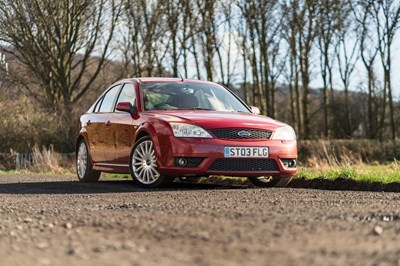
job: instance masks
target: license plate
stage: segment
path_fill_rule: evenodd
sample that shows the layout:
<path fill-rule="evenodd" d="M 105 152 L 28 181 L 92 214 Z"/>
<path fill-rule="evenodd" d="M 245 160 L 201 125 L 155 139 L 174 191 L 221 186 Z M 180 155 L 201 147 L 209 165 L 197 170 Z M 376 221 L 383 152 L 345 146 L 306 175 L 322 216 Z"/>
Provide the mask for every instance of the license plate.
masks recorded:
<path fill-rule="evenodd" d="M 239 157 L 244 158 L 242 157 L 257 158 L 268 158 L 269 154 L 269 150 L 268 147 L 224 147 L 224 157 L 229 157 L 233 158 L 235 157 Z"/>

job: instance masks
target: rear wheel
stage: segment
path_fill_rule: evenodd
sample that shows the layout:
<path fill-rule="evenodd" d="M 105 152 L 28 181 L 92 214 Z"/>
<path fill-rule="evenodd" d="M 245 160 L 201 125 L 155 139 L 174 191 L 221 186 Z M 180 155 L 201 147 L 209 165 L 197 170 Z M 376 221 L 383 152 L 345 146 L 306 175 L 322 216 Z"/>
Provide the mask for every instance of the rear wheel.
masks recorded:
<path fill-rule="evenodd" d="M 172 179 L 167 177 L 161 176 L 157 168 L 154 146 L 152 141 L 148 135 L 139 139 L 134 146 L 131 153 L 130 168 L 132 177 L 135 182 L 139 185 L 143 187 L 150 187 L 152 188 L 161 186 L 166 185 L 172 182 Z"/>
<path fill-rule="evenodd" d="M 79 144 L 76 156 L 76 160 L 77 174 L 79 181 L 84 182 L 94 182 L 98 181 L 100 176 L 101 172 L 94 170 L 90 159 L 89 154 L 87 147 L 87 146 L 84 140 L 82 140 Z"/>
<path fill-rule="evenodd" d="M 248 178 L 252 184 L 253 184 L 260 187 L 284 187 L 288 184 L 289 184 L 293 177 L 294 176 L 262 176 L 260 177 L 248 177 Z"/>

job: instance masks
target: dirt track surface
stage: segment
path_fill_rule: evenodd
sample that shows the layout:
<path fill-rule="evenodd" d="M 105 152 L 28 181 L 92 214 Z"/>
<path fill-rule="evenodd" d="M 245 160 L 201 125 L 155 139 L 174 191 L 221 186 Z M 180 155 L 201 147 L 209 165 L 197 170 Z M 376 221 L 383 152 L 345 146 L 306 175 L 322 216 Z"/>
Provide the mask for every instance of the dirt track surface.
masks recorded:
<path fill-rule="evenodd" d="M 400 193 L 328 191 L 297 189 L 264 189 L 240 187 L 223 187 L 211 185 L 176 184 L 169 188 L 154 190 L 147 190 L 136 187 L 129 181 L 104 181 L 94 184 L 83 184 L 75 181 L 75 177 L 40 175 L 0 175 L 0 265 L 216 265 L 400 265 Z"/>

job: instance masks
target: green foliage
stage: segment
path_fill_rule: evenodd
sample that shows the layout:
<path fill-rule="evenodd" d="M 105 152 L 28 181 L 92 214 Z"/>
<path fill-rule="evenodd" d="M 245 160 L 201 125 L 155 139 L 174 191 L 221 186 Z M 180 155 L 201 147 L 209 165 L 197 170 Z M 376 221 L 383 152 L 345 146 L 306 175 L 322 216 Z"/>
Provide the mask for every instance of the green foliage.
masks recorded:
<path fill-rule="evenodd" d="M 354 167 L 344 166 L 346 167 L 342 167 L 335 169 L 331 170 L 326 173 L 326 177 L 330 179 L 341 178 L 350 179 L 354 179 L 356 178 L 358 174 L 355 168 Z"/>
<path fill-rule="evenodd" d="M 128 174 L 121 174 L 107 173 L 103 173 L 102 176 L 103 177 L 111 179 L 131 179 L 131 176 Z"/>
<path fill-rule="evenodd" d="M 350 179 L 357 181 L 361 181 L 370 183 L 377 182 L 385 184 L 396 182 L 400 182 L 400 169 L 398 163 L 394 162 L 386 165 L 362 165 L 350 166 L 336 167 L 314 168 L 300 168 L 297 173 L 296 178 L 300 178 L 313 179 L 318 178 L 335 179 L 339 178 Z"/>

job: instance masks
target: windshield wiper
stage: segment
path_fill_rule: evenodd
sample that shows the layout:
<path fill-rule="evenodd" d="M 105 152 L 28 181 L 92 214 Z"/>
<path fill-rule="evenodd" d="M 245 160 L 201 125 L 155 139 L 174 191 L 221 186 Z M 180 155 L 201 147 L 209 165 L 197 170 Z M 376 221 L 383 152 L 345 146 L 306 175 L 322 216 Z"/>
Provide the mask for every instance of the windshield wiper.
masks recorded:
<path fill-rule="evenodd" d="M 216 111 L 215 109 L 203 108 L 197 107 L 193 107 L 195 108 L 184 108 L 174 109 L 177 110 L 199 110 L 212 111 Z"/>
<path fill-rule="evenodd" d="M 215 111 L 215 109 L 205 108 L 195 107 L 197 108 L 192 108 L 192 110 L 202 110 L 211 111 Z"/>
<path fill-rule="evenodd" d="M 247 113 L 251 113 L 250 112 L 246 111 L 241 111 L 239 110 L 235 111 L 237 110 L 231 112 Z"/>

